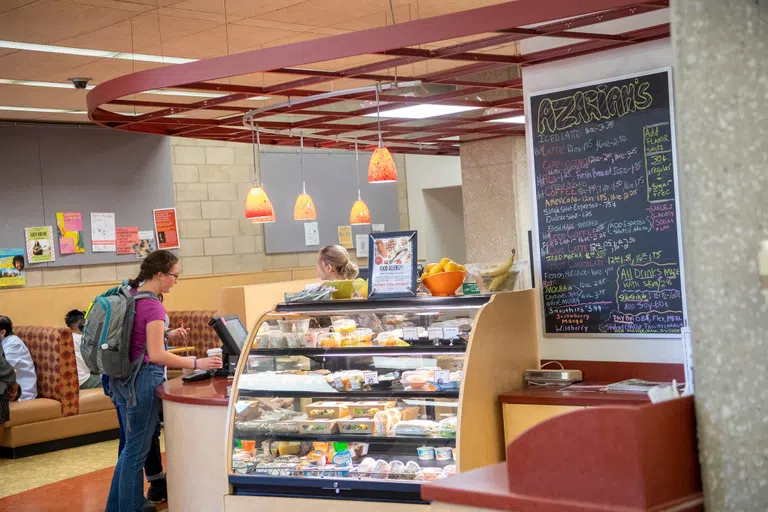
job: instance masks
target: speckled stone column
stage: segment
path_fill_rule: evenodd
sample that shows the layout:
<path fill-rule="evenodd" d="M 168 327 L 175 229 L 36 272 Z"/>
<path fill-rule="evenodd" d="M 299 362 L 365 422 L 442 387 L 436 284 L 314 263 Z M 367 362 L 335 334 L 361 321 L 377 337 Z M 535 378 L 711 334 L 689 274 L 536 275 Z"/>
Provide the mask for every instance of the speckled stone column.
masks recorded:
<path fill-rule="evenodd" d="M 531 200 L 527 164 L 525 137 L 504 137 L 496 139 L 461 144 L 462 189 L 464 201 L 464 220 L 467 260 L 471 263 L 487 263 L 503 261 L 513 247 L 517 250 L 518 260 L 529 259 L 527 232 L 531 227 Z M 530 287 L 530 272 L 523 272 L 518 280 L 517 289 Z"/>
<path fill-rule="evenodd" d="M 692 330 L 698 431 L 706 505 L 708 511 L 768 511 L 768 305 L 759 288 L 758 257 L 762 240 L 768 239 L 768 2 L 764 0 L 674 0 L 672 4 L 672 35 L 676 56 L 675 73 L 677 140 L 687 301 Z"/>

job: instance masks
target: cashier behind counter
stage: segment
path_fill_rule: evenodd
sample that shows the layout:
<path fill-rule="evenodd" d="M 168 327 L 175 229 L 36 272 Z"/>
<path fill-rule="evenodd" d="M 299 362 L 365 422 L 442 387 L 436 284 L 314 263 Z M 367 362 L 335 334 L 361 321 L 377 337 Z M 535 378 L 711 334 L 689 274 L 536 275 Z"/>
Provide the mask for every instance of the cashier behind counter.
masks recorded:
<path fill-rule="evenodd" d="M 209 321 L 209 325 L 213 328 L 222 343 L 222 368 L 216 372 L 215 376 L 229 376 L 234 375 L 236 368 L 237 362 L 242 351 L 243 346 L 248 337 L 248 332 L 237 315 L 226 316 L 213 318 Z"/>

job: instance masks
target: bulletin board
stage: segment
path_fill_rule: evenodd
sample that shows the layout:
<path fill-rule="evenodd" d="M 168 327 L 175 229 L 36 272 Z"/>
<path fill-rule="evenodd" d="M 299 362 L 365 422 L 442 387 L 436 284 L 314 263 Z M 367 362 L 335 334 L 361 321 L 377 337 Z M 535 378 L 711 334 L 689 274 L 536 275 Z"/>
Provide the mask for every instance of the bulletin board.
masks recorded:
<path fill-rule="evenodd" d="M 317 245 L 306 246 L 304 222 L 293 220 L 293 208 L 302 186 L 301 159 L 298 152 L 265 152 L 260 155 L 261 174 L 264 187 L 275 209 L 276 221 L 265 225 L 265 243 L 266 253 L 314 252 L 327 245 L 338 244 L 338 227 L 349 225 L 350 210 L 357 197 L 357 181 L 355 175 L 355 152 L 304 152 L 304 164 L 307 193 L 311 196 L 316 208 L 319 237 Z M 359 152 L 359 165 L 361 194 L 371 213 L 372 223 L 385 225 L 385 230 L 396 231 L 400 228 L 397 183 L 368 184 L 367 169 L 371 153 Z M 371 225 L 352 226 L 353 244 L 356 235 L 370 233 Z"/>
<path fill-rule="evenodd" d="M 4 191 L 0 200 L 0 245 L 7 248 L 24 246 L 24 227 L 51 226 L 56 232 L 56 212 L 78 212 L 82 213 L 85 254 L 59 254 L 58 239 L 55 235 L 56 261 L 31 265 L 27 268 L 56 267 L 135 262 L 137 258 L 133 254 L 119 255 L 115 252 L 95 253 L 91 251 L 90 212 L 115 212 L 116 227 L 136 226 L 141 230 L 154 230 L 153 208 L 174 207 L 173 181 L 171 165 L 170 140 L 166 137 L 130 133 L 91 126 L 0 124 L 0 153 L 4 161 L 0 167 L 0 182 Z"/>

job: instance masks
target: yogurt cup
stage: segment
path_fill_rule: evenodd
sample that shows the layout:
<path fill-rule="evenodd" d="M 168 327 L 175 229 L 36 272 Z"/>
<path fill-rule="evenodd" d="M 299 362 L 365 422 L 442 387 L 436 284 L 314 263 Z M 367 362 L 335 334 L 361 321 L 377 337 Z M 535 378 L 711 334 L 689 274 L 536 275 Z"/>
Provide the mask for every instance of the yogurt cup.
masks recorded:
<path fill-rule="evenodd" d="M 430 446 L 423 446 L 418 448 L 417 447 L 418 458 L 421 460 L 435 460 L 435 448 Z"/>
<path fill-rule="evenodd" d="M 435 450 L 436 459 L 439 461 L 447 461 L 452 460 L 453 456 L 453 449 L 450 447 L 436 447 Z"/>

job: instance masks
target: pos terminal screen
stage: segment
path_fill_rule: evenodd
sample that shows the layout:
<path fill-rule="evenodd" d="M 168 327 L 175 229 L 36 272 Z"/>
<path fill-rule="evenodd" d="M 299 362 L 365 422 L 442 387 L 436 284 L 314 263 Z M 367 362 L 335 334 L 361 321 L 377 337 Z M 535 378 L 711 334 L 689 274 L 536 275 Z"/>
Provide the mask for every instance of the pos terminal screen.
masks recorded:
<path fill-rule="evenodd" d="M 241 353 L 243 345 L 247 339 L 248 333 L 237 315 L 228 315 L 230 316 L 219 317 L 212 319 L 211 323 L 216 333 L 230 354 L 237 355 Z"/>

